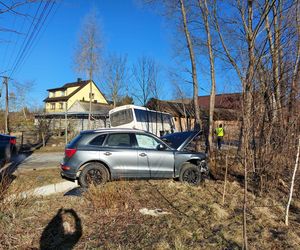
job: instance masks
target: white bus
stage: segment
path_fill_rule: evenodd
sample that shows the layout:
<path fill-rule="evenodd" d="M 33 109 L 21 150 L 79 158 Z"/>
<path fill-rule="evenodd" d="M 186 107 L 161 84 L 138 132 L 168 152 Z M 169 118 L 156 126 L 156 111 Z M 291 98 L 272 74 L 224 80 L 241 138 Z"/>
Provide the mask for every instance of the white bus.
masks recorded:
<path fill-rule="evenodd" d="M 132 105 L 125 105 L 123 106 L 117 107 L 109 111 L 110 126 L 113 128 L 117 127 L 122 128 L 134 128 L 148 131 L 158 136 L 159 137 L 166 134 L 175 132 L 174 129 L 175 128 L 172 116 L 168 113 L 151 110 L 147 109 L 148 108 Z"/>

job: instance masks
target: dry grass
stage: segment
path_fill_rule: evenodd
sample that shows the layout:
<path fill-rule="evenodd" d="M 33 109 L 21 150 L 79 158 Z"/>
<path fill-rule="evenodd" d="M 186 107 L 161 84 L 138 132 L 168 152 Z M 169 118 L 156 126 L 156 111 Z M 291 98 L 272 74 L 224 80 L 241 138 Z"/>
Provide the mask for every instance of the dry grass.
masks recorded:
<path fill-rule="evenodd" d="M 222 200 L 223 182 L 210 180 L 197 187 L 190 186 L 173 181 L 167 180 L 165 181 L 124 181 L 112 182 L 100 187 L 92 187 L 80 197 L 58 195 L 37 199 L 16 200 L 11 202 L 7 210 L 1 209 L 0 226 L 2 237 L 0 237 L 0 248 L 7 249 L 36 249 L 43 245 L 50 246 L 54 249 L 68 247 L 75 245 L 75 249 L 240 249 L 242 245 L 242 202 L 243 191 L 239 183 L 234 181 L 228 183 L 225 206 L 221 205 Z M 299 216 L 300 206 L 299 202 L 294 202 L 291 216 L 291 224 L 288 229 L 283 223 L 284 213 L 283 203 L 264 197 L 258 198 L 249 193 L 248 225 L 249 245 L 251 249 L 296 249 L 300 244 L 300 220 Z M 140 208 L 157 209 L 170 213 L 169 214 L 155 217 L 139 213 Z"/>
<path fill-rule="evenodd" d="M 63 145 L 58 145 L 54 147 L 50 146 L 40 147 L 40 148 L 35 150 L 35 152 L 43 153 L 44 152 L 63 152 L 65 148 L 65 146 Z"/>
<path fill-rule="evenodd" d="M 57 168 L 53 169 L 44 169 L 28 170 L 20 172 L 19 172 L 14 176 L 15 180 L 11 183 L 9 190 L 10 193 L 14 192 L 15 189 L 21 189 L 28 190 L 28 187 L 33 188 L 35 188 L 50 184 L 62 182 L 63 181 L 60 175 L 60 170 Z"/>

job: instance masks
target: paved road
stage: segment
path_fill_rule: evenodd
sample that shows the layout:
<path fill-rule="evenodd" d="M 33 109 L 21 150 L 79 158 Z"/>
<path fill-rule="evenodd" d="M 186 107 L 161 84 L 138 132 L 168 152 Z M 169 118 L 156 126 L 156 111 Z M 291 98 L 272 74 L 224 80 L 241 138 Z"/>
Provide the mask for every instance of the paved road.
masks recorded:
<path fill-rule="evenodd" d="M 62 161 L 64 154 L 64 152 L 53 152 L 35 153 L 35 152 L 30 155 L 28 154 L 20 154 L 13 158 L 11 163 L 6 164 L 1 170 L 0 168 L 0 173 L 4 171 L 7 171 L 12 172 L 16 170 L 20 171 L 27 170 L 39 169 L 44 168 L 44 169 L 53 168 L 58 168 L 61 161 Z"/>
<path fill-rule="evenodd" d="M 64 154 L 64 152 L 47 152 L 43 153 L 34 153 L 28 157 L 26 159 L 26 155 L 19 155 L 19 159 L 22 161 L 20 165 L 18 167 L 19 170 L 26 169 L 48 168 L 54 168 L 58 167 L 63 158 Z"/>

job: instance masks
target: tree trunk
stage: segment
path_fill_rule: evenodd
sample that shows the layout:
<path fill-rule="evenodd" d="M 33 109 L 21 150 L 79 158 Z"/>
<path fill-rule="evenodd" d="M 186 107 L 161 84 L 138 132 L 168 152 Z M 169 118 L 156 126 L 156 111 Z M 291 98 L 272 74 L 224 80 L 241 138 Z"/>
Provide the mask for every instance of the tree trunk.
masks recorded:
<path fill-rule="evenodd" d="M 42 139 L 42 144 L 44 148 L 45 146 L 45 136 L 44 132 L 41 133 Z"/>
<path fill-rule="evenodd" d="M 188 48 L 189 49 L 189 53 L 191 64 L 192 69 L 193 89 L 193 100 L 195 115 L 195 124 L 194 126 L 195 130 L 199 130 L 200 128 L 201 121 L 200 116 L 200 110 L 198 100 L 198 83 L 197 72 L 195 56 L 194 52 L 193 45 L 188 28 L 187 21 L 186 12 L 184 2 L 184 0 L 180 0 L 181 13 L 182 17 L 184 30 Z M 197 150 L 199 150 L 199 146 L 197 143 Z"/>
<path fill-rule="evenodd" d="M 299 82 L 298 82 L 300 67 L 300 26 L 299 21 L 300 23 L 300 18 L 299 1 L 297 1 L 296 9 L 296 13 L 297 33 L 297 52 L 296 59 L 293 71 L 291 87 L 289 95 L 288 111 L 288 120 L 293 120 L 290 118 L 294 117 L 295 108 L 296 104 L 296 96 L 298 92 L 298 90 Z"/>
<path fill-rule="evenodd" d="M 27 117 L 25 107 L 22 108 L 22 109 L 25 121 L 27 121 Z"/>
<path fill-rule="evenodd" d="M 243 120 L 244 128 L 243 132 L 244 138 L 243 142 L 244 164 L 244 191 L 243 214 L 243 227 L 244 249 L 246 250 L 248 249 L 247 230 L 247 193 L 248 181 L 247 177 L 248 173 L 248 165 L 251 166 L 251 151 L 249 147 L 250 143 L 250 137 L 252 125 L 251 115 L 252 103 L 253 85 L 254 75 L 255 53 L 254 55 L 255 49 L 254 47 L 255 43 L 255 38 L 252 25 L 253 23 L 253 2 L 250 0 L 248 0 L 248 20 L 247 35 L 248 53 L 249 61 L 245 81 L 243 81 Z"/>
<path fill-rule="evenodd" d="M 206 0 L 202 0 L 203 2 L 203 7 L 200 0 L 198 0 L 198 3 L 201 10 L 203 19 L 204 21 L 207 38 L 207 46 L 209 54 L 210 67 L 211 85 L 210 99 L 209 112 L 209 132 L 208 136 L 209 146 L 209 152 L 211 156 L 213 141 L 213 126 L 214 122 L 213 115 L 214 117 L 215 99 L 215 92 L 216 86 L 215 77 L 215 73 L 214 56 L 212 46 L 212 42 L 211 35 L 208 18 L 209 18 L 208 8 L 207 6 L 207 2 Z"/>
<path fill-rule="evenodd" d="M 225 168 L 224 184 L 223 191 L 222 203 L 224 206 L 225 201 L 226 189 L 227 180 L 228 168 L 228 155 L 226 154 L 225 162 L 225 166 L 226 170 Z"/>

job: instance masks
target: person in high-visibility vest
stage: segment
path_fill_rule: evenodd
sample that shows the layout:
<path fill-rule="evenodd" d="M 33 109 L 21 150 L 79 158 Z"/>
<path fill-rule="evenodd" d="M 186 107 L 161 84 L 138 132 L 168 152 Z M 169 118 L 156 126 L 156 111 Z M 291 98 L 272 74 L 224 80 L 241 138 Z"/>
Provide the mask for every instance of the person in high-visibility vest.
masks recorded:
<path fill-rule="evenodd" d="M 219 124 L 219 127 L 216 128 L 215 131 L 217 138 L 217 144 L 219 151 L 221 148 L 223 139 L 225 132 L 223 127 L 222 124 Z"/>

